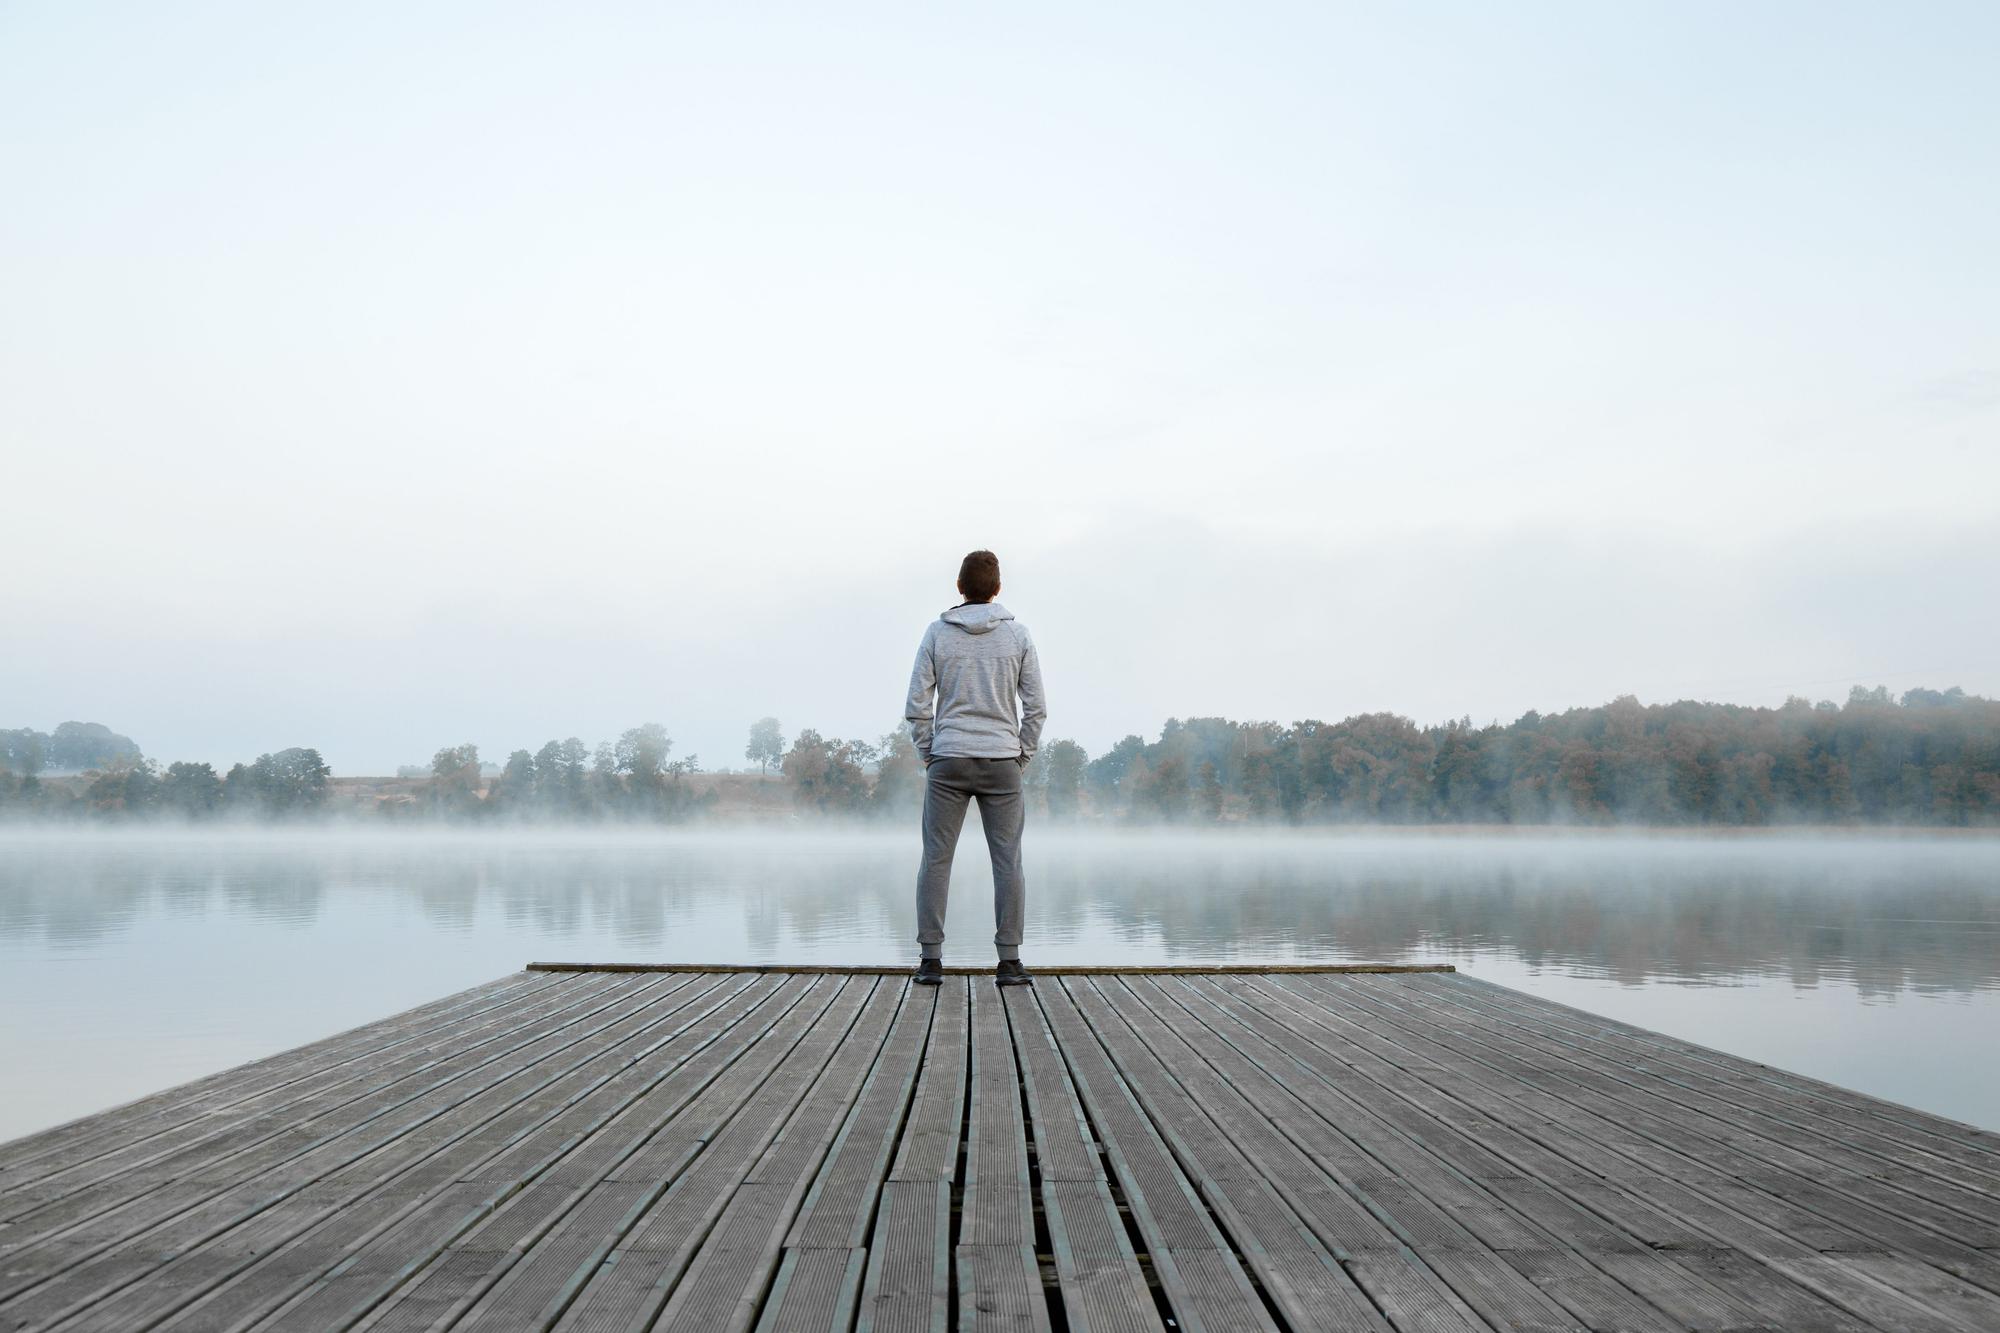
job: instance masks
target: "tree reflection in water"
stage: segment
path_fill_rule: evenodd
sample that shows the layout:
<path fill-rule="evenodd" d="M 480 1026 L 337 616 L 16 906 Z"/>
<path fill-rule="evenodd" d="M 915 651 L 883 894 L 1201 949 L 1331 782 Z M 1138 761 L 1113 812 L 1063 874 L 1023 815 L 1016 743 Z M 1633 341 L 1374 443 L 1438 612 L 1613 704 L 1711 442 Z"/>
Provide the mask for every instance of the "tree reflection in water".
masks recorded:
<path fill-rule="evenodd" d="M 2000 983 L 2000 840 L 1976 837 L 1363 834 L 1044 834 L 1030 838 L 1032 936 L 1048 961 L 1508 959 L 1633 983 L 1771 977 L 1806 985 L 1839 978 L 1870 994 L 1908 989 L 1979 991 Z M 748 947 L 756 961 L 894 960 L 904 953 L 914 840 L 884 833 L 344 833 L 187 835 L 11 834 L 0 840 L 0 939 L 20 949 L 81 947 L 170 918 L 240 918 L 306 934 L 332 903 L 396 905 L 400 919 L 449 939 L 493 927 L 546 940 L 551 955 L 583 937 L 635 958 L 723 959 L 714 949 Z M 952 916 L 953 936 L 983 954 L 982 914 L 990 889 L 977 838 L 964 841 Z"/>
<path fill-rule="evenodd" d="M 1495 980 L 1980 1123 L 2000 1123 L 2000 1074 L 1956 1054 L 1983 1041 L 2000 1009 L 2000 840 L 1971 837 L 1632 837 L 1598 834 L 1077 834 L 1036 829 L 1029 838 L 1033 961 L 1442 960 Z M 876 963 L 906 960 L 916 845 L 909 833 L 264 831 L 198 834 L 0 832 L 0 1067 L 21 1075 L 0 1083 L 0 1139 L 391 1013 L 506 972 L 531 959 Z M 948 946 L 956 961 L 988 958 L 990 882 L 977 835 L 963 840 Z"/>

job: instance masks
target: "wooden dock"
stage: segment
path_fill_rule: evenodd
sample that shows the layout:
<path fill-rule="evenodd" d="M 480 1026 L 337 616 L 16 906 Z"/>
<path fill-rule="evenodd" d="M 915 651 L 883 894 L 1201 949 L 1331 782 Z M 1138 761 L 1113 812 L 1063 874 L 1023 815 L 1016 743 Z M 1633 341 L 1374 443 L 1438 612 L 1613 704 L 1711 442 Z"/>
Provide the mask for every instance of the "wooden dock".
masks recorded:
<path fill-rule="evenodd" d="M 765 969 L 529 970 L 408 1013 L 0 1147 L 0 1329 L 521 1329 L 742 1331 L 1151 1330 L 2000 1330 L 2000 1136 L 1446 972 L 1115 970 L 1045 974 L 1029 989 L 958 974 L 932 989 L 883 972 Z"/>

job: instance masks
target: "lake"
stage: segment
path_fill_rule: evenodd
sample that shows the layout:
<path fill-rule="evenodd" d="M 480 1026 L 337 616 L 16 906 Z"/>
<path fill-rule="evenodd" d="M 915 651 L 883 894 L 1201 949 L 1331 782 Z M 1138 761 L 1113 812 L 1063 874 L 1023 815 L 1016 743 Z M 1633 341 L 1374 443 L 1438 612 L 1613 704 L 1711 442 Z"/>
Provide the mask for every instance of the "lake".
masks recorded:
<path fill-rule="evenodd" d="M 1314 961 L 1449 962 L 1476 976 L 1997 1130 L 2000 1126 L 2000 838 L 1833 835 L 1646 836 L 1586 833 L 1071 833 L 1030 829 L 1029 965 L 1093 962 Z M 0 1141 L 358 1024 L 542 960 L 899 963 L 911 960 L 915 832 L 388 831 L 90 832 L 0 830 Z M 960 847 L 947 961 L 991 960 L 991 887 L 974 823 Z"/>

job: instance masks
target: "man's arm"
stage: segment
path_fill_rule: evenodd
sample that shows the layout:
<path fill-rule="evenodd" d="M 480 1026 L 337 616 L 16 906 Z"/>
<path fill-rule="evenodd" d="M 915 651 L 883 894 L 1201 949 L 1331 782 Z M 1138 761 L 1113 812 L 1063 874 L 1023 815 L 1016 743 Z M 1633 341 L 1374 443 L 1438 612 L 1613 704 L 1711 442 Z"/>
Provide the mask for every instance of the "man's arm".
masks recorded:
<path fill-rule="evenodd" d="M 923 761 L 928 765 L 932 741 L 936 677 L 931 633 L 928 629 L 918 651 L 910 680 L 906 702 L 905 718 L 910 726 L 912 740 Z"/>
<path fill-rule="evenodd" d="M 1031 637 L 1025 629 L 1017 627 L 1023 641 L 1023 654 L 1018 685 L 1018 693 L 1022 710 L 1020 730 L 1021 757 L 1024 762 L 1036 752 L 1047 714 L 1041 670 L 1037 651 Z"/>

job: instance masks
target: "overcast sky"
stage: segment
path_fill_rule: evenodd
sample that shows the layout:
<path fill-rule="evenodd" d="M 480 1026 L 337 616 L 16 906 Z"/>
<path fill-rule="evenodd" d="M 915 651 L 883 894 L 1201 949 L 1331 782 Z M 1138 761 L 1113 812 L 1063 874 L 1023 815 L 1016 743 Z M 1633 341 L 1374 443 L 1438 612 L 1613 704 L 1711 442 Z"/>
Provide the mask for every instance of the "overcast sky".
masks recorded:
<path fill-rule="evenodd" d="M 737 765 L 753 718 L 874 738 L 895 724 L 915 643 L 972 546 L 1001 553 L 1008 603 L 1041 642 L 1056 734 L 1098 749 L 1177 714 L 1289 720 L 1376 710 L 1486 721 L 1635 694 L 1769 703 L 1876 683 L 2000 690 L 2000 7 L 1992 4 L 908 4 L 22 4 L 0 7 L 0 725 L 105 721 L 160 758 L 231 759 L 316 744 L 339 772 L 383 772 L 469 739 L 487 754 L 659 720 L 708 766 Z"/>

